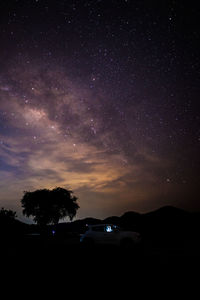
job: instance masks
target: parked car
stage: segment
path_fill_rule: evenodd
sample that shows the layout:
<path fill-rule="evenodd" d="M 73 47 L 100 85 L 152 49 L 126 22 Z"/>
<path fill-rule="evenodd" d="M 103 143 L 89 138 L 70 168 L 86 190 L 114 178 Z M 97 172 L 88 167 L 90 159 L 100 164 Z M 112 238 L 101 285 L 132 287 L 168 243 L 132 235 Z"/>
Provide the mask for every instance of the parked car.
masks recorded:
<path fill-rule="evenodd" d="M 131 231 L 125 231 L 123 230 L 119 227 L 115 225 L 111 224 L 98 224 L 96 225 L 88 225 L 87 228 L 86 232 L 82 235 L 81 234 L 80 240 L 81 244 L 88 245 L 86 246 L 97 245 L 114 245 L 126 247 L 131 247 L 137 245 L 139 245 L 141 241 L 141 237 L 140 233 Z"/>

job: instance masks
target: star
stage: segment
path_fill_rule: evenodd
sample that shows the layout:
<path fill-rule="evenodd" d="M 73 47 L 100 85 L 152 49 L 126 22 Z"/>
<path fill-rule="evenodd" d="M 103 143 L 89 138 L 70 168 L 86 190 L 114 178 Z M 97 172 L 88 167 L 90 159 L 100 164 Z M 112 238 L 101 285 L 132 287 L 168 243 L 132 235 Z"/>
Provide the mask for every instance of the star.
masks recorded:
<path fill-rule="evenodd" d="M 197 5 L 175 3 L 175 1 L 165 1 L 165 10 L 160 0 L 155 8 L 151 1 L 95 1 L 36 1 L 13 1 L 13 5 L 3 5 L 1 10 L 0 51 L 0 177 L 1 187 L 0 206 L 14 205 L 20 214 L 19 200 L 23 191 L 28 189 L 51 188 L 58 186 L 68 187 L 78 194 L 81 206 L 80 217 L 92 216 L 104 218 L 110 215 L 121 215 L 127 210 L 144 212 L 154 207 L 161 207 L 165 200 L 172 204 L 198 211 L 199 187 L 199 155 L 200 149 L 199 110 L 197 102 L 199 95 L 199 88 L 198 76 L 200 63 L 199 54 L 199 22 Z"/>

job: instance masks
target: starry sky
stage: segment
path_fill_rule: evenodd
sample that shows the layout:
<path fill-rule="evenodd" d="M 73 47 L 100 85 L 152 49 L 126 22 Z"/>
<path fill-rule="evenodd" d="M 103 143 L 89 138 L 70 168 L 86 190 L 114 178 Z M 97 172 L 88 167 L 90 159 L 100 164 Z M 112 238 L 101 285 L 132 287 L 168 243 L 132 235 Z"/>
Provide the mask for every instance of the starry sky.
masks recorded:
<path fill-rule="evenodd" d="M 24 191 L 31 191 L 41 188 L 53 188 L 57 186 L 74 190 L 80 206 L 77 217 L 81 218 L 89 216 L 103 218 L 112 215 L 120 215 L 129 210 L 140 212 L 146 212 L 166 205 L 170 205 L 194 211 L 200 210 L 199 172 L 200 162 L 199 154 L 200 146 L 199 71 L 200 35 L 199 27 L 200 13 L 196 3 L 192 1 L 85 0 L 25 0 L 8 1 L 0 3 L 0 206 L 16 210 L 17 215 L 22 218 L 20 201 Z"/>

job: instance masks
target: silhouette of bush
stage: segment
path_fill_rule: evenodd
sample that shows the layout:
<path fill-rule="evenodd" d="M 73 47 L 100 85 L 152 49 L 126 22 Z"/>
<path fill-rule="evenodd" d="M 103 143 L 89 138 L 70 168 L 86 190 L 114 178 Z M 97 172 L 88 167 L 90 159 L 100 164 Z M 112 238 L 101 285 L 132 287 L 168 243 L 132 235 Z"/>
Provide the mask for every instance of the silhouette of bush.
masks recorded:
<path fill-rule="evenodd" d="M 12 237 L 11 236 L 13 237 L 17 231 L 16 224 L 17 220 L 15 219 L 16 217 L 16 212 L 2 208 L 1 207 L 0 214 L 0 235 L 2 240 L 2 238 L 5 239 Z"/>
<path fill-rule="evenodd" d="M 15 221 L 16 216 L 16 212 L 13 212 L 15 211 L 5 209 L 2 207 L 0 211 L 0 222 L 3 223 L 9 223 L 13 222 L 14 219 Z"/>

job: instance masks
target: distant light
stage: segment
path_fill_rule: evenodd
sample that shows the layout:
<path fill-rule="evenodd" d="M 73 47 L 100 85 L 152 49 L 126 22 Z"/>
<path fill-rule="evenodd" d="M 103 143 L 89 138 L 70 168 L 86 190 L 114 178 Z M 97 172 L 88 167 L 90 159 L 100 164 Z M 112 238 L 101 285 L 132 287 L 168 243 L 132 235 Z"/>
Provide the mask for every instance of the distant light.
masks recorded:
<path fill-rule="evenodd" d="M 106 226 L 106 232 L 112 232 L 112 230 L 111 226 L 107 225 L 109 226 Z"/>
<path fill-rule="evenodd" d="M 54 230 L 52 230 L 52 234 L 55 235 L 56 231 Z"/>

